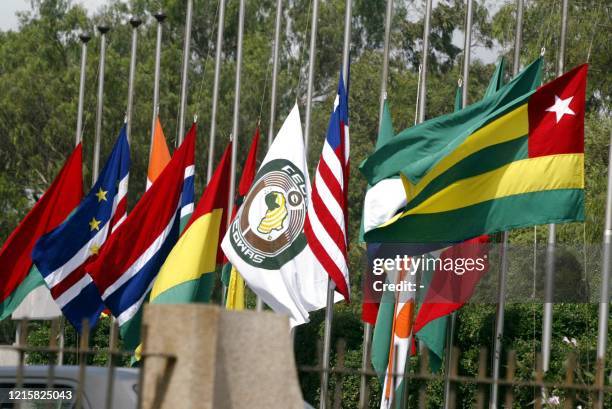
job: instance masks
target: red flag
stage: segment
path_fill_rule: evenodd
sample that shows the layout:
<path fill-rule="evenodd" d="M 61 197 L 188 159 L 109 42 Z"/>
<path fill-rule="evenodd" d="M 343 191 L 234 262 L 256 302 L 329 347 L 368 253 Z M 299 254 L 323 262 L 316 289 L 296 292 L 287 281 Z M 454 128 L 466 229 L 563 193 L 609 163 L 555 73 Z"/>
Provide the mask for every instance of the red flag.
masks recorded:
<path fill-rule="evenodd" d="M 12 311 L 5 310 L 7 299 L 13 294 L 28 275 L 32 266 L 31 254 L 36 241 L 43 235 L 52 230 L 65 220 L 81 200 L 83 196 L 82 179 L 82 147 L 80 143 L 71 154 L 58 175 L 47 190 L 8 238 L 0 250 L 0 317 L 8 316 Z M 15 303 L 10 304 L 16 307 Z"/>
<path fill-rule="evenodd" d="M 440 258 L 441 262 L 434 275 L 422 305 L 415 320 L 414 330 L 415 334 L 431 321 L 449 314 L 463 306 L 471 297 L 477 284 L 489 268 L 488 255 L 488 235 L 483 235 L 455 245 L 441 253 Z M 452 271 L 444 267 L 448 265 L 456 266 Z M 461 271 L 458 271 L 459 262 L 462 258 Z M 468 267 L 466 260 L 471 260 Z"/>

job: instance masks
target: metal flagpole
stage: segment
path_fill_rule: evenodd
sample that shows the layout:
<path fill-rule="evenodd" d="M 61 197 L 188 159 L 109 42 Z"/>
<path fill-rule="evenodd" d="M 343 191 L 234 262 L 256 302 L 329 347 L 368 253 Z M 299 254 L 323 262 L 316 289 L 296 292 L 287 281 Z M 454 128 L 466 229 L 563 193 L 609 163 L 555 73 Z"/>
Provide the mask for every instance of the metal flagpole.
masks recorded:
<path fill-rule="evenodd" d="M 385 16 L 385 29 L 383 51 L 383 64 L 381 78 L 380 100 L 379 113 L 379 123 L 378 130 L 380 133 L 380 127 L 382 122 L 384 102 L 387 97 L 388 63 L 389 59 L 390 37 L 391 24 L 393 11 L 393 0 L 387 0 L 387 4 Z M 365 373 L 369 367 L 370 353 L 372 333 L 372 325 L 369 323 L 364 323 L 364 327 L 362 349 L 361 376 L 360 383 L 359 408 L 362 409 L 367 407 L 367 377 Z"/>
<path fill-rule="evenodd" d="M 185 114 L 187 99 L 188 73 L 188 67 L 190 56 L 191 31 L 192 19 L 193 0 L 187 0 L 186 20 L 185 25 L 183 54 L 181 87 L 180 102 L 179 119 L 177 141 L 177 146 L 180 146 L 184 138 L 185 124 Z"/>
<path fill-rule="evenodd" d="M 216 131 L 216 120 L 218 100 L 220 79 L 221 64 L 223 37 L 225 6 L 225 0 L 219 0 L 219 6 L 217 30 L 215 65 L 212 100 L 212 106 L 210 132 L 209 151 L 207 170 L 207 183 L 211 179 L 213 170 L 214 154 Z"/>
<path fill-rule="evenodd" d="M 82 138 L 82 125 L 84 101 L 86 74 L 87 50 L 87 44 L 91 38 L 87 32 L 84 32 L 79 35 L 82 44 L 81 57 L 80 80 L 79 93 L 78 106 L 77 117 L 76 138 L 75 144 L 77 145 L 81 142 Z"/>
<path fill-rule="evenodd" d="M 555 259 L 556 231 L 556 224 L 549 224 L 548 229 L 548 235 L 546 255 L 545 280 L 545 293 L 542 337 L 542 367 L 544 371 L 548 371 L 550 362 L 550 347 L 552 335 L 553 305 L 555 279 L 554 281 Z M 568 6 L 568 0 L 563 0 L 562 7 L 561 29 L 557 68 L 557 76 L 563 75 L 565 54 L 565 44 L 567 28 Z"/>
<path fill-rule="evenodd" d="M 378 130 L 380 133 L 380 126 L 382 121 L 382 117 L 384 102 L 386 98 L 387 91 L 388 69 L 390 40 L 390 36 L 391 24 L 393 12 L 393 0 L 387 0 L 387 4 L 385 18 L 385 33 L 383 51 L 383 62 L 381 82 L 381 90 L 379 110 L 379 125 Z"/>
<path fill-rule="evenodd" d="M 104 87 L 105 65 L 106 43 L 106 34 L 109 30 L 109 27 L 105 26 L 98 26 L 97 28 L 101 35 L 100 50 L 99 71 L 97 103 L 95 136 L 94 151 L 92 174 L 92 185 L 95 184 L 98 177 L 99 170 L 100 150 L 101 139 L 102 121 L 103 109 Z"/>
<path fill-rule="evenodd" d="M 333 318 L 333 312 L 335 289 L 335 283 L 329 278 L 328 284 L 324 331 L 322 368 L 320 398 L 319 409 L 324 409 L 327 407 L 328 394 L 329 369 L 331 349 L 331 333 Z M 310 52 L 310 57 L 307 104 L 306 111 L 306 127 L 305 138 L 306 152 L 308 152 L 308 145 L 310 125 L 310 118 L 314 69 L 314 60 L 316 48 L 316 34 L 318 7 L 318 0 L 314 0 Z M 344 35 L 342 67 L 345 84 L 347 84 L 349 68 L 351 27 L 352 9 L 352 0 L 346 0 L 345 7 L 345 26 Z"/>
<path fill-rule="evenodd" d="M 235 86 L 234 105 L 232 135 L 233 140 L 232 147 L 231 166 L 230 187 L 228 205 L 228 209 L 232 209 L 234 203 L 235 195 L 236 170 L 239 127 L 240 92 L 241 80 L 241 70 L 243 53 L 242 49 L 243 45 L 245 4 L 245 0 L 240 0 L 239 7 L 238 34 L 237 41 L 236 64 Z M 230 217 L 228 219 L 228 228 L 231 223 Z"/>
<path fill-rule="evenodd" d="M 283 0 L 277 0 L 276 5 L 276 13 L 275 28 L 274 41 L 272 51 L 273 64 L 272 69 L 272 76 L 270 100 L 270 117 L 268 135 L 268 145 L 271 146 L 274 136 L 274 126 L 276 111 L 277 78 L 278 68 L 281 23 L 282 21 L 282 4 Z"/>
<path fill-rule="evenodd" d="M 462 88 L 462 99 L 461 108 L 467 107 L 468 102 L 468 96 L 467 92 L 469 80 L 469 71 L 471 56 L 472 13 L 472 0 L 468 0 L 467 5 L 465 23 L 464 49 L 463 68 L 462 78 L 458 81 Z M 451 314 L 450 321 L 450 325 L 447 332 L 447 338 L 445 356 L 445 371 L 444 394 L 444 409 L 450 408 L 450 396 L 451 392 L 450 371 L 450 364 L 453 358 L 454 335 L 456 331 L 457 311 L 455 311 Z"/>
<path fill-rule="evenodd" d="M 310 133 L 311 110 L 313 89 L 314 70 L 316 47 L 317 26 L 318 20 L 318 8 L 319 0 L 312 0 L 313 4 L 311 26 L 310 50 L 309 57 L 308 81 L 307 84 L 307 96 L 305 112 L 305 117 L 304 140 L 306 155 L 308 158 L 308 153 Z"/>
<path fill-rule="evenodd" d="M 429 39 L 432 4 L 432 0 L 427 0 L 426 5 L 424 26 L 423 41 L 422 64 L 420 83 L 420 94 L 418 98 L 419 108 L 418 123 L 425 121 L 425 116 L 427 101 L 427 73 L 428 61 Z M 468 0 L 468 13 L 471 13 L 471 0 Z M 464 62 L 464 76 L 466 70 Z"/>
<path fill-rule="evenodd" d="M 507 254 L 509 242 L 509 233 L 504 230 L 501 252 L 501 266 L 498 278 L 498 294 L 497 301 L 496 322 L 494 338 L 494 343 L 492 369 L 492 377 L 494 382 L 491 386 L 490 408 L 497 407 L 499 396 L 499 387 L 498 383 L 500 374 L 502 341 L 505 321 L 505 302 L 508 264 L 508 258 Z M 523 4 L 523 0 L 517 0 L 516 28 L 515 29 L 515 44 L 513 64 L 513 76 L 516 76 L 520 67 L 520 52 L 522 45 Z"/>
<path fill-rule="evenodd" d="M 150 151 L 152 150 L 155 131 L 156 120 L 159 114 L 159 92 L 161 55 L 162 36 L 163 24 L 167 16 L 160 10 L 154 16 L 157 21 L 156 54 L 155 55 L 154 81 L 153 100 L 153 112 L 152 117 L 151 138 Z"/>
<path fill-rule="evenodd" d="M 608 177 L 608 182 L 603 245 L 602 271 L 601 290 L 599 310 L 598 336 L 597 345 L 596 383 L 603 386 L 608 330 L 610 294 L 610 272 L 612 268 L 612 131 L 609 138 L 611 142 L 609 152 Z M 603 409 L 603 391 L 599 391 L 598 404 L 598 409 Z"/>
<path fill-rule="evenodd" d="M 271 95 L 270 102 L 270 114 L 268 136 L 268 146 L 271 146 L 274 138 L 274 126 L 276 111 L 277 78 L 278 72 L 279 47 L 280 43 L 280 34 L 282 18 L 282 0 L 277 0 L 276 5 L 276 17 L 275 24 L 274 41 L 272 47 L 272 58 L 273 62 L 272 67 Z M 258 295 L 256 298 L 256 311 L 263 311 L 263 302 Z"/>
<path fill-rule="evenodd" d="M 132 27 L 132 33 L 131 54 L 129 75 L 128 94 L 128 102 L 126 114 L 126 134 L 129 142 L 131 138 L 132 110 L 133 104 L 134 85 L 136 66 L 138 28 L 142 23 L 140 19 L 134 16 L 129 20 Z"/>
<path fill-rule="evenodd" d="M 91 37 L 87 32 L 82 32 L 79 37 L 82 44 L 81 53 L 80 79 L 78 100 L 76 133 L 75 142 L 75 146 L 82 142 L 83 113 L 86 75 L 87 49 L 87 43 L 90 41 Z M 64 358 L 63 349 L 65 340 L 64 335 L 65 332 L 64 319 L 62 316 L 60 319 L 59 344 L 60 349 L 58 355 L 58 365 L 62 365 Z"/>

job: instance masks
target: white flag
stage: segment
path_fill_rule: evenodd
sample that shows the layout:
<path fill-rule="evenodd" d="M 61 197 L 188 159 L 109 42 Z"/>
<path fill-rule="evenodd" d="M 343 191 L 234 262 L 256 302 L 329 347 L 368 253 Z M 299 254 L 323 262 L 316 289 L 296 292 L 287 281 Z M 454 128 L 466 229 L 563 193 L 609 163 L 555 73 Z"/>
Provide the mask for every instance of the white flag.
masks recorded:
<path fill-rule="evenodd" d="M 304 223 L 308 206 L 310 186 L 299 112 L 296 104 L 282 126 L 261 165 L 250 190 L 222 242 L 222 249 L 231 263 L 240 273 L 250 288 L 269 306 L 277 313 L 289 315 L 291 327 L 308 322 L 309 312 L 325 307 L 328 281 L 329 277 L 314 256 L 308 246 L 304 233 Z"/>

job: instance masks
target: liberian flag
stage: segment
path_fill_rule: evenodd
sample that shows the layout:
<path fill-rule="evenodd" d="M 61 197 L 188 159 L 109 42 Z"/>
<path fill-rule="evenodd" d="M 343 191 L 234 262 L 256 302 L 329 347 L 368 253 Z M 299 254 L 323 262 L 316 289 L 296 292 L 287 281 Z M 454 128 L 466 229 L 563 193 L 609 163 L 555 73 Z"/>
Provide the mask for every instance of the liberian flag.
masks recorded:
<path fill-rule="evenodd" d="M 0 250 L 0 321 L 9 316 L 20 304 L 27 295 L 38 286 L 45 285 L 43 280 L 33 263 L 31 254 L 36 242 L 43 234 L 47 233 L 56 227 L 68 217 L 70 213 L 79 203 L 83 197 L 82 182 L 82 145 L 78 144 L 51 185 L 8 238 Z"/>
<path fill-rule="evenodd" d="M 118 225 L 122 223 L 126 206 L 127 181 L 129 175 L 130 157 L 129 146 L 124 125 L 109 158 L 93 187 L 74 212 L 64 223 L 38 240 L 32 253 L 32 258 L 50 290 L 52 296 L 68 320 L 80 332 L 83 319 L 87 319 L 92 327 L 96 324 L 100 314 L 104 308 L 98 292 L 86 270 L 87 265 L 96 258 L 110 233 Z"/>
<path fill-rule="evenodd" d="M 138 341 L 137 337 L 126 339 L 126 335 L 134 328 L 139 328 L 138 320 L 133 321 L 139 312 L 142 304 L 153 285 L 154 279 L 179 236 L 179 218 L 184 212 L 184 186 L 193 186 L 196 127 L 194 123 L 181 146 L 176 150 L 173 157 L 152 186 L 145 193 L 122 225 L 112 236 L 102 250 L 99 257 L 88 269 L 106 305 L 117 319 L 123 337 L 128 348 L 136 348 Z"/>
<path fill-rule="evenodd" d="M 159 117 L 156 117 L 154 130 L 150 150 L 150 155 L 147 175 L 146 190 L 148 190 L 152 184 L 162 172 L 166 165 L 170 162 L 171 158 Z"/>
<path fill-rule="evenodd" d="M 150 303 L 169 304 L 200 302 L 209 302 L 214 283 L 214 274 L 218 259 L 220 239 L 225 232 L 227 224 L 227 205 L 229 197 L 229 179 L 231 171 L 231 141 L 226 149 L 218 166 L 203 193 L 194 212 L 185 229 L 163 264 L 152 288 L 150 299 Z"/>
<path fill-rule="evenodd" d="M 305 223 L 304 230 L 308 243 L 316 258 L 335 284 L 337 291 L 348 301 L 350 297 L 349 290 L 349 280 L 347 258 L 347 237 L 346 228 L 348 212 L 347 201 L 349 166 L 349 134 L 348 111 L 348 96 L 340 73 L 337 96 L 334 102 L 334 110 L 330 119 L 322 153 L 316 170 Z"/>

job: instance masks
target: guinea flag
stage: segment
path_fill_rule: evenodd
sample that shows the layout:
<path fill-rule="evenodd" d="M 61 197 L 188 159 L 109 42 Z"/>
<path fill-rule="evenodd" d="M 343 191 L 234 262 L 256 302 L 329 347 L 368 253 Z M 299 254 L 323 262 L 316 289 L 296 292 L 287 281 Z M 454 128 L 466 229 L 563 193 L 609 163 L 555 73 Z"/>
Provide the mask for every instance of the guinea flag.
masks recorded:
<path fill-rule="evenodd" d="M 33 264 L 31 256 L 34 245 L 41 236 L 51 231 L 66 219 L 83 198 L 82 179 L 82 145 L 78 144 L 49 188 L 38 201 L 8 238 L 0 250 L 0 321 L 11 314 L 28 294 L 37 287 L 44 284 L 42 276 Z"/>
<path fill-rule="evenodd" d="M 150 303 L 169 304 L 200 302 L 209 302 L 211 294 L 220 241 L 220 237 L 224 234 L 227 223 L 226 209 L 229 193 L 228 182 L 231 169 L 231 141 L 224 153 L 220 162 L 186 226 L 177 242 L 167 257 L 154 282 L 150 297 Z"/>
<path fill-rule="evenodd" d="M 460 133 L 444 148 L 417 161 L 404 162 L 401 172 L 408 203 L 405 211 L 377 228 L 364 234 L 366 241 L 383 242 L 456 242 L 481 235 L 539 224 L 584 221 L 584 118 L 587 65 L 582 65 L 549 83 L 511 101 L 489 114 L 476 125 Z M 364 164 L 367 169 L 373 169 L 373 162 L 385 162 L 378 149 Z M 449 130 L 442 127 L 437 130 L 443 133 Z M 469 107 L 459 112 L 469 111 Z"/>

